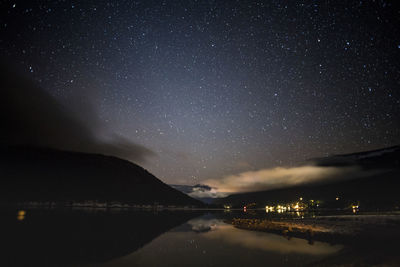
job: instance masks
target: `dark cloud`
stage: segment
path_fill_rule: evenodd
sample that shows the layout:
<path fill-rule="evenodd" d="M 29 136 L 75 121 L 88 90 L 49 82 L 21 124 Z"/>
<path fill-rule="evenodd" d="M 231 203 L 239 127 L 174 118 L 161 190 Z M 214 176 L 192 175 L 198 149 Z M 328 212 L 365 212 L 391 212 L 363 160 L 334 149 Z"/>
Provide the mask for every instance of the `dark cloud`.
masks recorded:
<path fill-rule="evenodd" d="M 393 146 L 387 148 L 369 151 L 349 154 L 340 155 L 336 155 L 328 157 L 311 159 L 309 162 L 317 166 L 328 167 L 358 166 L 364 169 L 376 169 L 399 168 L 400 146 Z"/>
<path fill-rule="evenodd" d="M 120 136 L 112 135 L 106 138 L 107 134 L 106 131 L 98 120 L 96 115 L 89 105 L 83 106 L 71 101 L 69 108 L 58 103 L 53 97 L 29 80 L 13 71 L 0 65 L 0 81 L 1 93 L 0 111 L 2 130 L 0 134 L 0 144 L 9 146 L 12 145 L 21 145 L 40 146 L 75 151 L 106 154 L 120 157 L 139 162 L 143 162 L 150 156 L 154 155 L 154 152 L 143 146 L 131 142 Z"/>

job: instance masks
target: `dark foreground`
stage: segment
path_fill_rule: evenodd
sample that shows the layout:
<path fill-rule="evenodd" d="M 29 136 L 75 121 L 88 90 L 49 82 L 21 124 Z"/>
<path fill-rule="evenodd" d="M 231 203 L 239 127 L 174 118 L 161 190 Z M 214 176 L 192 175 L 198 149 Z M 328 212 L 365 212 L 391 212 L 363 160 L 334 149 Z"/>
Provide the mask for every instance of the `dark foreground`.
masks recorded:
<path fill-rule="evenodd" d="M 344 266 L 400 266 L 398 248 L 400 216 L 395 214 L 338 215 L 292 214 L 267 214 L 261 211 L 244 213 L 239 211 L 142 211 L 126 210 L 122 211 L 110 210 L 75 210 L 71 209 L 53 210 L 29 210 L 3 209 L 1 213 L 0 266 L 7 266 Z"/>

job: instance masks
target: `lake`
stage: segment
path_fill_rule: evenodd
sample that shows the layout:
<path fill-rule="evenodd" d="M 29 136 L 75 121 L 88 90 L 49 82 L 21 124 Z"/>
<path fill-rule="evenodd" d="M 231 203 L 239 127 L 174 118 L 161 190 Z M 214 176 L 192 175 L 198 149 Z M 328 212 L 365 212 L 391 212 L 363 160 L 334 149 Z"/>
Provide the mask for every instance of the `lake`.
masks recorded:
<path fill-rule="evenodd" d="M 3 266 L 306 266 L 327 266 L 339 263 L 357 262 L 362 256 L 362 250 L 344 244 L 315 241 L 276 234 L 238 229 L 228 223 L 230 218 L 284 216 L 261 213 L 226 212 L 220 211 L 158 211 L 75 210 L 25 210 L 7 209 L 2 212 L 1 223 L 1 261 Z M 373 260 L 393 264 L 393 254 L 386 257 L 382 251 L 387 251 L 388 244 L 371 245 L 375 253 L 380 246 L 381 250 Z"/>

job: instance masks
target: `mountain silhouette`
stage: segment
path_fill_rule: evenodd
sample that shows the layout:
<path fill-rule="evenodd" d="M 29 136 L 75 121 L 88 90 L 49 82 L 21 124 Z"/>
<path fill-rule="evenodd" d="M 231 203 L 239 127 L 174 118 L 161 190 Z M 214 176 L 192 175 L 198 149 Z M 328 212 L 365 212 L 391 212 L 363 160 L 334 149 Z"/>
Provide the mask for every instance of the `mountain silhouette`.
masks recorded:
<path fill-rule="evenodd" d="M 151 205 L 155 204 L 184 206 L 189 205 L 202 206 L 201 202 L 192 198 L 181 192 L 172 188 L 141 167 L 128 161 L 111 156 L 57 150 L 53 149 L 22 146 L 16 147 L 4 147 L 0 149 L 0 167 L 1 171 L 0 186 L 0 201 L 8 203 L 37 201 L 64 202 L 62 203 L 89 201 L 97 201 L 110 203 L 115 202 L 130 204 L 142 204 Z"/>

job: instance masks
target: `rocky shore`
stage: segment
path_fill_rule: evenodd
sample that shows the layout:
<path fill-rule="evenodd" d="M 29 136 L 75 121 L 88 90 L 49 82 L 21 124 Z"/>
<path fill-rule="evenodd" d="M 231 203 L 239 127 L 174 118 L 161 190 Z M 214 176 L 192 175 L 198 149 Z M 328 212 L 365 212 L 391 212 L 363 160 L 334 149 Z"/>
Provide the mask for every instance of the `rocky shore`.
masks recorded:
<path fill-rule="evenodd" d="M 393 215 L 351 215 L 329 216 L 320 216 L 311 218 L 279 219 L 268 219 L 234 218 L 228 222 L 234 226 L 241 229 L 274 233 L 282 235 L 288 238 L 293 237 L 297 237 L 307 239 L 311 242 L 315 240 L 333 243 L 349 243 L 363 239 L 373 239 L 375 240 L 400 237 L 400 215 L 397 214 Z"/>

